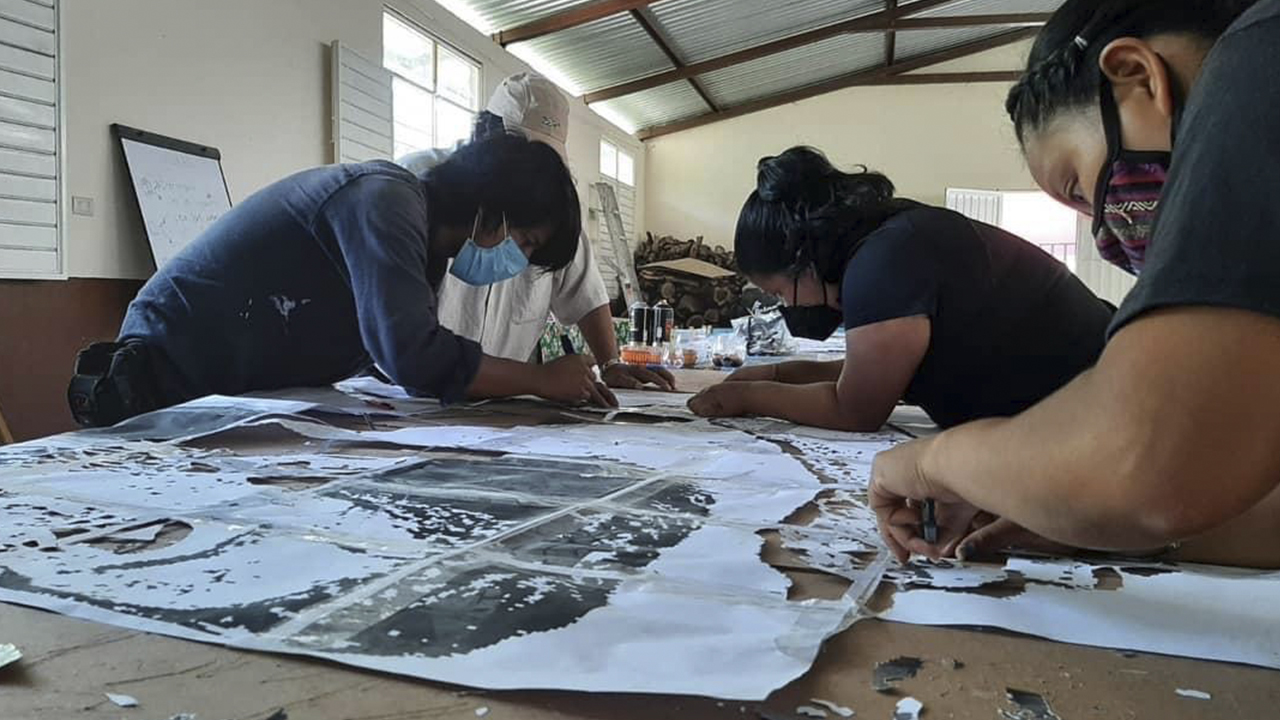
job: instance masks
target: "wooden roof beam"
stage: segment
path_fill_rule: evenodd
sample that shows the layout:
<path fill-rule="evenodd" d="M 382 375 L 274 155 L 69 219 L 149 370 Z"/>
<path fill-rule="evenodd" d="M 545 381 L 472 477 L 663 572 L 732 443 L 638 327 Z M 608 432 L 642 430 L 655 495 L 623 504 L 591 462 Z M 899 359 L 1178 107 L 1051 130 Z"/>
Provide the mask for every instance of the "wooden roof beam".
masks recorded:
<path fill-rule="evenodd" d="M 559 13 L 495 33 L 492 37 L 495 42 L 504 47 L 512 43 L 526 41 L 576 27 L 611 16 L 647 7 L 659 0 L 598 0 L 596 2 L 569 9 Z"/>
<path fill-rule="evenodd" d="M 875 21 L 870 20 L 885 14 L 884 12 L 843 23 L 839 32 L 830 32 L 834 26 L 809 32 L 710 60 L 691 64 L 636 80 L 585 94 L 584 99 L 588 104 L 616 98 L 729 67 L 843 34 L 884 32 L 891 29 L 895 31 L 980 26 L 1005 27 L 1023 27 L 1037 29 L 1049 20 L 1050 14 L 981 15 L 959 17 L 902 19 L 890 23 L 881 18 Z"/>
<path fill-rule="evenodd" d="M 891 29 L 885 32 L 884 42 L 885 44 L 885 65 L 892 65 L 896 59 L 896 31 Z M 894 12 L 897 8 L 898 4 L 898 0 L 886 0 L 885 12 Z"/>
<path fill-rule="evenodd" d="M 637 21 L 677 70 L 687 65 L 680 56 L 675 53 L 666 37 L 658 29 L 650 11 L 645 8 L 630 11 L 633 17 Z M 718 112 L 719 108 L 696 78 L 690 77 L 688 82 L 712 112 Z"/>
<path fill-rule="evenodd" d="M 905 73 L 1015 43 L 1034 36 L 1038 29 L 1025 28 L 937 52 L 835 78 L 818 84 L 722 109 L 717 113 L 706 114 L 664 125 L 640 130 L 637 134 L 641 141 L 772 108 L 851 87 L 898 84 L 904 85 L 976 82 L 1007 82 L 1016 80 L 1022 74 L 1017 72 L 940 73 L 911 75 Z"/>
<path fill-rule="evenodd" d="M 882 32 L 888 29 L 890 22 L 908 13 L 915 13 L 952 3 L 957 0 L 919 0 L 905 8 L 880 12 L 819 28 L 705 61 L 585 94 L 583 100 L 589 104 L 619 97 L 751 61 L 759 58 L 822 41 L 828 38 L 854 32 Z"/>

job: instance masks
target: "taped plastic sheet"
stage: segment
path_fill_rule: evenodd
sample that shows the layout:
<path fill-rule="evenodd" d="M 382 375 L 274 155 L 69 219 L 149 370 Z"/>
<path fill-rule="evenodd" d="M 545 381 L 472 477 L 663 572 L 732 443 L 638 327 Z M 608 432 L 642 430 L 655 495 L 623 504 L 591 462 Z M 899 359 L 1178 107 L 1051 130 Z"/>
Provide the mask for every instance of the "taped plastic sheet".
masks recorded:
<path fill-rule="evenodd" d="M 242 648 L 307 655 L 388 672 L 480 687 L 695 694 L 758 700 L 808 670 L 823 640 L 860 616 L 861 602 L 879 581 L 886 556 L 865 565 L 841 600 L 789 601 L 790 578 L 763 562 L 761 535 L 820 493 L 825 482 L 777 443 L 707 423 L 646 427 L 601 424 L 503 429 L 446 425 L 367 433 L 344 430 L 296 415 L 310 400 L 252 400 L 241 408 L 222 400 L 174 413 L 198 418 L 202 438 L 234 426 L 239 436 L 294 434 L 310 453 L 281 456 L 239 454 L 113 432 L 50 441 L 7 453 L 0 489 L 6 522 L 0 530 L 0 599 L 126 627 Z M 151 418 L 146 428 L 177 427 L 179 419 Z M 225 414 L 223 426 L 209 420 L 204 410 Z"/>

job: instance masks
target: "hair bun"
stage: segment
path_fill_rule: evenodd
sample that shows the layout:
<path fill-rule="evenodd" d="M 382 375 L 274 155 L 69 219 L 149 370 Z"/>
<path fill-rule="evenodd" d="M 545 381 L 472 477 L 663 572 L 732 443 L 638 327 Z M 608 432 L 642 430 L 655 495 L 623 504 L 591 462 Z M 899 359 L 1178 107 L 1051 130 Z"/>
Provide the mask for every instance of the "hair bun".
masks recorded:
<path fill-rule="evenodd" d="M 779 155 L 762 158 L 757 165 L 757 191 L 761 199 L 767 202 L 777 202 L 789 204 L 800 203 L 814 197 L 826 197 L 825 186 L 835 172 L 835 168 L 820 151 L 809 147 L 794 147 Z"/>

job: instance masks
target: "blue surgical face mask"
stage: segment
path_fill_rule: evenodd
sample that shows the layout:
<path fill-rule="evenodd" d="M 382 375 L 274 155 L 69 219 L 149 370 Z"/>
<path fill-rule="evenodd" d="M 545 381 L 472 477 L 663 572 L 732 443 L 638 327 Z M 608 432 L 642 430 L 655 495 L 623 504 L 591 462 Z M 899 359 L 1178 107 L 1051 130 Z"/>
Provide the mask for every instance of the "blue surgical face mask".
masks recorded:
<path fill-rule="evenodd" d="M 503 221 L 505 239 L 494 247 L 482 248 L 476 244 L 474 238 L 479 226 L 479 214 L 471 235 L 453 260 L 450 273 L 463 282 L 475 286 L 483 286 L 495 284 L 518 276 L 529 266 L 528 259 L 508 230 L 505 215 Z"/>

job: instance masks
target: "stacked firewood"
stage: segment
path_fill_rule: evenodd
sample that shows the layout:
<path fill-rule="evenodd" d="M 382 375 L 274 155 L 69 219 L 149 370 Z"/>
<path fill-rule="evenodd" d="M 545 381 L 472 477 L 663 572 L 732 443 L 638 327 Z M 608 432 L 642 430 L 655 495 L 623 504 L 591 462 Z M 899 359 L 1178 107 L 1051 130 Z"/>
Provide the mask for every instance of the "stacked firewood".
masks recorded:
<path fill-rule="evenodd" d="M 699 259 L 725 269 L 736 271 L 735 254 L 719 245 L 713 247 L 705 243 L 701 236 L 691 240 L 682 240 L 669 236 L 655 236 L 648 232 L 646 239 L 639 244 L 635 251 L 636 267 L 642 267 L 650 263 L 687 258 Z"/>
<path fill-rule="evenodd" d="M 639 244 L 634 253 L 639 282 L 646 301 L 652 305 L 664 301 L 675 309 L 677 325 L 683 327 L 701 327 L 706 325 L 728 327 L 731 320 L 749 313 L 750 307 L 744 305 L 743 291 L 746 284 L 746 279 L 737 274 L 734 253 L 719 246 L 708 246 L 701 237 L 691 240 L 681 240 L 668 236 L 659 237 L 649 233 L 646 239 Z M 693 258 L 733 272 L 731 276 L 712 278 L 662 268 L 644 267 L 652 263 L 682 259 Z"/>

